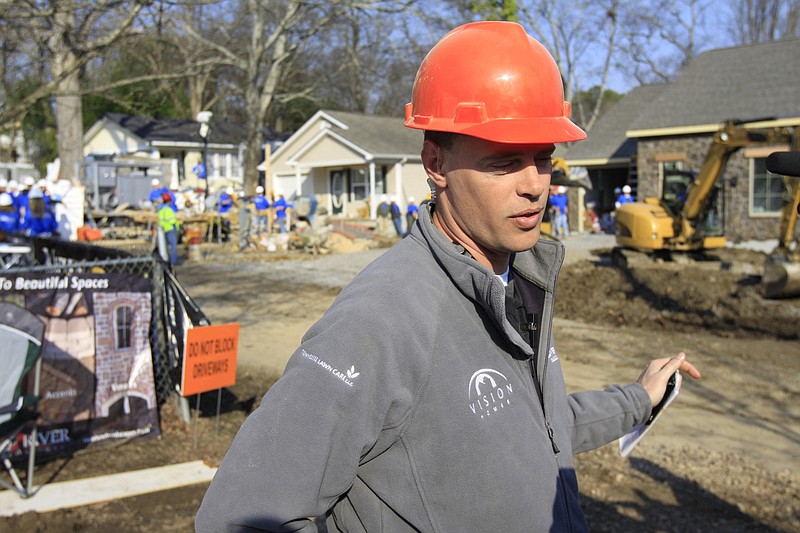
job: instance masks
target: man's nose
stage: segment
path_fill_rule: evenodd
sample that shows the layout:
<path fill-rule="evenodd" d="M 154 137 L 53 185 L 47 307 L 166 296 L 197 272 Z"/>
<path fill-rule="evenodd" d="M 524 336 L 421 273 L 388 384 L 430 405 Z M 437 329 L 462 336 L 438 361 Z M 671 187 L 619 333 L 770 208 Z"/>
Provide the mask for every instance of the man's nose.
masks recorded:
<path fill-rule="evenodd" d="M 549 183 L 549 174 L 541 172 L 535 161 L 528 164 L 520 172 L 518 184 L 518 193 L 522 196 L 529 196 L 537 198 L 545 192 Z"/>

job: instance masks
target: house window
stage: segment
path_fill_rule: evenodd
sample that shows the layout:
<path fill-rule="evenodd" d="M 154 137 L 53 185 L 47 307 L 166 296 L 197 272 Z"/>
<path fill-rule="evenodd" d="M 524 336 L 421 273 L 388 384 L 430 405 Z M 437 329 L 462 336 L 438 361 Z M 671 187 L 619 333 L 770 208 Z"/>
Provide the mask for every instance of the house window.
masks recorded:
<path fill-rule="evenodd" d="M 354 201 L 367 199 L 369 191 L 369 175 L 367 169 L 363 168 L 358 168 L 352 170 L 351 177 L 351 199 Z"/>
<path fill-rule="evenodd" d="M 387 182 L 386 184 L 387 167 L 384 165 L 376 168 L 376 194 L 387 194 Z"/>
<path fill-rule="evenodd" d="M 225 154 L 215 153 L 212 157 L 212 162 L 213 176 L 221 178 L 227 178 L 230 174 L 229 170 L 230 164 L 230 154 Z"/>
<path fill-rule="evenodd" d="M 750 178 L 751 182 L 750 209 L 751 214 L 756 215 L 774 216 L 780 215 L 783 205 L 785 190 L 784 181 L 782 176 L 769 172 L 766 168 L 766 158 L 752 158 L 750 161 Z"/>
<path fill-rule="evenodd" d="M 115 342 L 117 350 L 129 348 L 132 346 L 134 319 L 133 309 L 129 306 L 121 306 L 116 309 L 115 314 Z"/>

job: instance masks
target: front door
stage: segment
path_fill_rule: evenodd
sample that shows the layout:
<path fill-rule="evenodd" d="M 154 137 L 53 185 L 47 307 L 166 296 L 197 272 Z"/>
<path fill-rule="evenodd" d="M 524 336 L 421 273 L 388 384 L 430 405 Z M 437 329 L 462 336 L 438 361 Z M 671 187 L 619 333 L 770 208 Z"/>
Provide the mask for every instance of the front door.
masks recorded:
<path fill-rule="evenodd" d="M 334 170 L 330 172 L 330 183 L 329 185 L 331 201 L 331 213 L 334 215 L 339 215 L 343 213 L 347 192 L 347 177 L 346 170 L 340 170 Z"/>

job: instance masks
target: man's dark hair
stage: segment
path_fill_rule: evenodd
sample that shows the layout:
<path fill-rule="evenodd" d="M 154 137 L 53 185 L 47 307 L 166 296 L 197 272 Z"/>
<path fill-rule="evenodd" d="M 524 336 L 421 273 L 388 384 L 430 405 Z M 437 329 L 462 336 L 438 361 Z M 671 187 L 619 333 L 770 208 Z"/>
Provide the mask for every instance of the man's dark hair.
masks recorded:
<path fill-rule="evenodd" d="M 461 135 L 456 133 L 448 132 L 424 130 L 424 140 L 430 140 L 445 150 L 450 151 L 453 147 L 456 141 Z"/>

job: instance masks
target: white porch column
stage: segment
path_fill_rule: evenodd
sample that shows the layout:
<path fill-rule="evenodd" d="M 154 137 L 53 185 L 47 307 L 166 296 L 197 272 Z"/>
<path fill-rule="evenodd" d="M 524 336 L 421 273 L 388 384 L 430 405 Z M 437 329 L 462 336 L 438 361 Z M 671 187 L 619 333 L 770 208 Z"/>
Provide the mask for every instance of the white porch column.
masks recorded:
<path fill-rule="evenodd" d="M 374 160 L 370 160 L 369 165 L 369 182 L 370 214 L 370 219 L 375 219 L 376 217 L 377 206 L 375 190 L 376 180 L 375 169 L 375 165 Z"/>
<path fill-rule="evenodd" d="M 406 198 L 402 191 L 403 191 L 403 170 L 408 158 L 403 158 L 395 164 L 395 188 L 398 206 L 401 208 L 401 212 L 405 212 L 407 206 L 406 202 Z"/>
<path fill-rule="evenodd" d="M 170 187 L 175 188 L 179 187 L 179 179 L 178 160 L 174 158 L 170 160 Z"/>
<path fill-rule="evenodd" d="M 301 165 L 295 165 L 295 184 L 296 190 L 295 194 L 296 198 L 301 196 L 302 188 L 301 190 L 302 184 L 301 178 L 302 176 L 301 169 Z"/>

